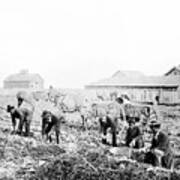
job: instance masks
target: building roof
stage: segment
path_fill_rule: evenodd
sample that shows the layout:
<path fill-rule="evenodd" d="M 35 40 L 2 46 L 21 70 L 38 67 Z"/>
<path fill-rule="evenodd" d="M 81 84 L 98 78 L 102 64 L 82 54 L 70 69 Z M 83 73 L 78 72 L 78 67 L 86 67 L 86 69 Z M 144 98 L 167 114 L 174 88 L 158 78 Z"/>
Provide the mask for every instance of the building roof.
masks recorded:
<path fill-rule="evenodd" d="M 110 86 L 114 86 L 135 87 L 178 87 L 180 84 L 180 76 L 146 76 L 140 72 L 134 71 L 119 71 L 109 78 L 103 79 L 99 81 L 92 83 L 86 86 L 87 87 L 93 87 L 99 86 L 97 87 Z"/>
<path fill-rule="evenodd" d="M 117 77 L 115 78 L 120 77 L 118 78 L 125 77 L 130 77 L 128 78 L 134 77 L 138 78 L 139 77 L 146 76 L 144 74 L 138 71 L 118 71 L 111 76 L 113 77 Z"/>
<path fill-rule="evenodd" d="M 180 71 L 180 65 L 176 66 L 175 66 L 172 68 L 166 73 L 165 72 L 165 76 L 167 76 L 172 72 L 176 70 Z"/>
<path fill-rule="evenodd" d="M 34 81 L 43 81 L 43 78 L 38 74 L 32 74 L 27 71 L 23 71 L 25 70 L 18 72 L 20 73 L 10 75 L 3 81 L 6 82 L 15 82 L 24 81 L 22 82 L 27 81 L 29 82 Z"/>

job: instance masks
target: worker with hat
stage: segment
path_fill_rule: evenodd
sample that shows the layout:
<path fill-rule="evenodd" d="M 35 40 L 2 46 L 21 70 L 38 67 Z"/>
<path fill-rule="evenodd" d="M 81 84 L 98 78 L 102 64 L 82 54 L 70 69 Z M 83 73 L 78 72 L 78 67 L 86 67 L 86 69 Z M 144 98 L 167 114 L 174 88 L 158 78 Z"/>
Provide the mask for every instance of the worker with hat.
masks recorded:
<path fill-rule="evenodd" d="M 30 99 L 25 91 L 20 91 L 16 94 L 17 102 L 17 110 L 20 111 L 24 111 L 24 109 L 29 112 L 30 112 L 30 116 L 33 116 L 29 118 L 26 118 L 26 120 L 22 119 L 21 118 L 18 125 L 18 129 L 20 132 L 22 128 L 23 129 L 24 126 L 28 128 L 26 128 L 27 130 L 27 134 L 31 133 L 30 132 L 30 126 L 32 122 L 30 121 L 32 121 L 35 108 L 34 104 L 32 100 L 33 99 Z"/>
<path fill-rule="evenodd" d="M 20 91 L 16 94 L 17 102 L 17 107 L 19 108 L 23 107 L 24 108 L 30 109 L 29 110 L 34 112 L 35 108 L 34 110 L 35 107 L 34 106 L 33 98 L 32 98 L 24 91 Z"/>
<path fill-rule="evenodd" d="M 145 136 L 145 134 L 146 134 L 148 130 L 148 126 L 149 116 L 143 112 L 141 112 L 140 117 L 139 126 L 141 130 L 142 135 Z"/>
<path fill-rule="evenodd" d="M 170 142 L 169 138 L 167 134 L 161 130 L 161 123 L 155 120 L 154 120 L 149 123 L 149 126 L 152 131 L 152 135 L 153 134 L 151 143 L 150 150 L 146 155 L 145 160 L 145 162 L 147 162 L 155 166 L 161 166 L 165 168 L 171 168 L 172 160 L 173 156 L 172 155 L 172 151 L 170 146 Z"/>

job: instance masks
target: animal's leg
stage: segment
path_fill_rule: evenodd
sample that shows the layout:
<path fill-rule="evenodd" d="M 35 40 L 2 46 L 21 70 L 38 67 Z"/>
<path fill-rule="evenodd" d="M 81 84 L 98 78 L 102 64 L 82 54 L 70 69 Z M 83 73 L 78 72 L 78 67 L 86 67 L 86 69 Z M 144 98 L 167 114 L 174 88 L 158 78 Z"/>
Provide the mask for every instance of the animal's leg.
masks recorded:
<path fill-rule="evenodd" d="M 116 129 L 114 126 L 112 129 L 112 144 L 115 148 L 117 145 L 117 135 L 116 132 L 117 134 Z"/>
<path fill-rule="evenodd" d="M 14 134 L 16 130 L 16 119 L 14 118 L 12 118 L 12 122 L 13 130 L 12 134 Z"/>
<path fill-rule="evenodd" d="M 58 145 L 59 143 L 59 132 L 56 131 L 56 141 Z"/>
<path fill-rule="evenodd" d="M 30 122 L 25 122 L 25 134 L 26 136 L 30 136 Z"/>
<path fill-rule="evenodd" d="M 22 135 L 23 134 L 23 130 L 24 120 L 22 119 L 19 120 L 18 130 L 18 134 Z"/>

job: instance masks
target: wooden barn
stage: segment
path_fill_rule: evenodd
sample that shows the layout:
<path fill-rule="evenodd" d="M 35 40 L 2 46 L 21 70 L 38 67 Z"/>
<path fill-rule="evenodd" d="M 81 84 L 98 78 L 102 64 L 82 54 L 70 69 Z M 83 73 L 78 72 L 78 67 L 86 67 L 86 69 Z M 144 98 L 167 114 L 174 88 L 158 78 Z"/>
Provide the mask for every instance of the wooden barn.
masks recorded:
<path fill-rule="evenodd" d="M 139 102 L 146 102 L 151 103 L 155 102 L 156 97 L 157 98 L 159 99 L 159 103 L 168 104 L 175 104 L 180 103 L 180 66 L 172 68 L 169 72 L 162 76 L 147 76 L 139 72 L 135 71 L 119 71 L 114 74 L 110 77 L 90 84 L 84 87 L 90 91 L 96 91 L 97 94 L 107 95 L 110 99 L 110 94 L 115 93 L 118 95 L 126 94 L 130 97 L 132 101 Z"/>

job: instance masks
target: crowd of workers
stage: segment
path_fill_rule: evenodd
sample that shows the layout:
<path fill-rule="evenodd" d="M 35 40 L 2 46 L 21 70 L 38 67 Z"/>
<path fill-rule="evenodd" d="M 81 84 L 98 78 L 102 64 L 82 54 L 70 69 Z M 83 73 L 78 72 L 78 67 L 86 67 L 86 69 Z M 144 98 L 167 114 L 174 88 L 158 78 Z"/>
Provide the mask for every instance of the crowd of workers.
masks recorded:
<path fill-rule="evenodd" d="M 140 153 L 143 152 L 145 153 L 144 162 L 149 163 L 155 166 L 161 166 L 166 168 L 170 168 L 172 161 L 172 152 L 168 135 L 161 130 L 161 124 L 158 120 L 157 114 L 150 106 L 146 106 L 139 111 L 135 111 L 130 101 L 127 98 L 119 97 L 112 102 L 108 105 L 106 109 L 102 108 L 99 108 L 97 104 L 92 104 L 92 109 L 94 110 L 96 119 L 99 123 L 100 131 L 102 135 L 102 144 L 108 144 L 107 135 L 110 129 L 112 137 L 112 146 L 119 146 L 117 137 L 119 133 L 121 137 L 121 141 L 120 144 L 135 149 L 137 149 Z M 30 127 L 32 120 L 34 109 L 33 104 L 31 110 L 23 107 L 24 99 L 21 95 L 17 95 L 17 107 L 9 105 L 7 107 L 7 112 L 11 114 L 13 129 L 13 133 L 23 134 L 23 129 L 25 126 L 25 136 L 30 136 Z M 59 145 L 60 124 L 62 117 L 58 117 L 51 112 L 47 110 L 42 112 L 42 137 L 45 138 L 51 142 L 52 140 L 50 133 L 54 129 L 56 137 L 56 141 Z M 146 147 L 146 137 L 147 133 L 151 135 L 150 145 Z M 82 113 L 83 125 L 87 118 Z M 16 119 L 19 119 L 19 122 L 17 130 L 16 129 Z"/>
<path fill-rule="evenodd" d="M 102 143 L 107 144 L 107 131 L 109 127 L 111 129 L 112 137 L 112 146 L 118 146 L 117 141 L 117 134 L 125 131 L 125 135 L 122 142 L 121 140 L 121 145 L 124 144 L 124 145 L 137 150 L 139 153 L 143 153 L 145 154 L 144 158 L 144 162 L 151 164 L 154 166 L 161 166 L 165 168 L 171 168 L 173 157 L 173 155 L 168 135 L 161 129 L 161 123 L 159 120 L 157 113 L 152 106 L 145 106 L 139 111 L 134 110 L 133 106 L 131 102 L 125 103 L 123 102 L 123 98 L 117 98 L 115 102 L 109 107 L 107 115 L 100 117 L 99 120 L 101 127 L 101 131 L 103 135 L 102 138 Z M 115 108 L 116 112 L 121 112 L 115 115 Z M 117 111 L 118 105 L 120 110 L 121 111 Z M 119 126 L 121 130 L 118 129 Z M 122 139 L 122 133 L 121 136 Z"/>

